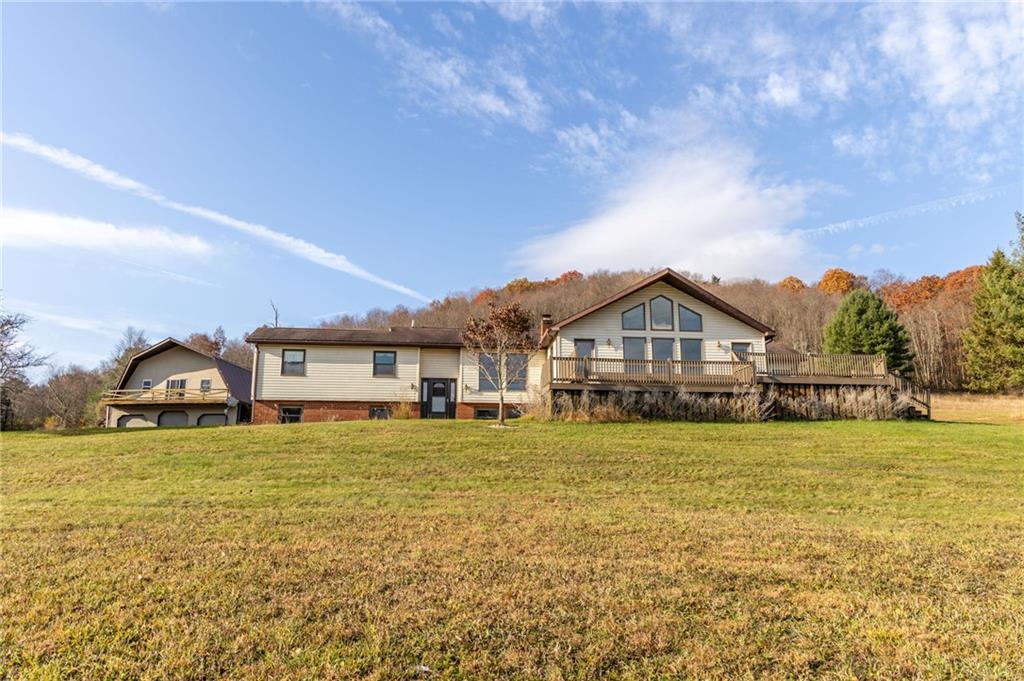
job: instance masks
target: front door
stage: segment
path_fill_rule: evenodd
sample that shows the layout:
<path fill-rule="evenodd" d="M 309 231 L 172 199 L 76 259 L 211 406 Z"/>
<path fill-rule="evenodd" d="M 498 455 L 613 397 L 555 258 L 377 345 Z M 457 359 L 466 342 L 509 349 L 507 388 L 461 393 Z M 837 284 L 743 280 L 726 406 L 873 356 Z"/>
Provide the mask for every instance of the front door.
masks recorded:
<path fill-rule="evenodd" d="M 455 404 L 455 379 L 423 379 L 421 389 L 421 418 L 454 418 Z"/>

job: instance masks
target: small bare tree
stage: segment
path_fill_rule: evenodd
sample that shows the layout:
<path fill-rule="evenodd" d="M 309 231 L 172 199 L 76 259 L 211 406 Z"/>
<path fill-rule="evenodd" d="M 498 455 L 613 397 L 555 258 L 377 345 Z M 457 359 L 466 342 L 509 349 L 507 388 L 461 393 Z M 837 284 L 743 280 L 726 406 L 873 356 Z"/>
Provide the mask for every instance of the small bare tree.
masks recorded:
<path fill-rule="evenodd" d="M 469 318 L 462 333 L 463 341 L 472 354 L 481 376 L 498 394 L 498 424 L 505 425 L 505 395 L 512 385 L 526 381 L 527 361 L 521 361 L 521 356 L 536 347 L 536 341 L 531 332 L 532 322 L 529 314 L 519 303 L 497 304 L 490 302 L 486 316 Z"/>

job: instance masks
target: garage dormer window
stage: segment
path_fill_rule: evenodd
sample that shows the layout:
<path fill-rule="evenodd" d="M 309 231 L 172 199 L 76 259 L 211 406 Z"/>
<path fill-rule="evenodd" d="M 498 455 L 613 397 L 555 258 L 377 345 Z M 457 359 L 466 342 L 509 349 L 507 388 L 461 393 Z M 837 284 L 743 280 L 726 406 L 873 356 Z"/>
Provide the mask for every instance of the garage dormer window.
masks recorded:
<path fill-rule="evenodd" d="M 672 301 L 663 296 L 658 296 L 650 300 L 651 330 L 673 330 Z"/>
<path fill-rule="evenodd" d="M 646 330 L 644 303 L 627 310 L 622 313 L 622 330 Z"/>
<path fill-rule="evenodd" d="M 282 375 L 295 376 L 305 376 L 305 350 L 285 349 L 282 353 L 282 367 L 281 371 Z"/>
<path fill-rule="evenodd" d="M 387 376 L 394 377 L 396 374 L 396 351 L 375 351 L 373 358 L 373 376 Z"/>
<path fill-rule="evenodd" d="M 142 389 L 144 390 L 148 390 L 152 389 L 153 383 L 152 379 L 143 379 L 142 382 Z"/>
<path fill-rule="evenodd" d="M 702 316 L 698 313 L 680 304 L 679 309 L 680 331 L 687 331 L 698 332 L 703 331 L 702 324 Z"/>
<path fill-rule="evenodd" d="M 212 387 L 212 379 L 206 378 L 200 380 L 200 391 L 205 393 L 210 391 Z"/>

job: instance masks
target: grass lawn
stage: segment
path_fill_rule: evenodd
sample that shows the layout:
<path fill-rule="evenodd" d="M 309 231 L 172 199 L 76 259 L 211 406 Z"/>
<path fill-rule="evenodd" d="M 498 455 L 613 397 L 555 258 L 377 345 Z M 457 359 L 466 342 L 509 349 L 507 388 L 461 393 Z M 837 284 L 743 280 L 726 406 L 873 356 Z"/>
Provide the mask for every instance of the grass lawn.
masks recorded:
<path fill-rule="evenodd" d="M 1024 674 L 1024 429 L 1018 425 L 881 422 L 726 424 L 553 424 L 530 422 L 502 432 L 476 422 L 378 422 L 65 434 L 3 434 L 0 574 L 0 677 L 182 677 L 561 678 L 626 677 L 1023 678 Z"/>

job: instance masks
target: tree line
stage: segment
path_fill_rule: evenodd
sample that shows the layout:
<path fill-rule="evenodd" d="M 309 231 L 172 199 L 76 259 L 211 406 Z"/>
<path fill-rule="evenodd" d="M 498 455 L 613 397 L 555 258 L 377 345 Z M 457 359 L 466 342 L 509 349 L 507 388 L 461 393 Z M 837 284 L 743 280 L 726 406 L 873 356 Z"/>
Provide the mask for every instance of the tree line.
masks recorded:
<path fill-rule="evenodd" d="M 861 352 L 885 354 L 890 368 L 936 390 L 1024 391 L 1024 215 L 1016 214 L 1017 237 L 1009 250 L 997 249 L 985 265 L 909 280 L 884 270 L 867 276 L 838 268 L 828 269 L 818 281 L 807 283 L 792 275 L 774 283 L 759 279 L 724 281 L 712 274 L 684 273 L 726 301 L 776 329 L 778 342 L 800 352 Z M 21 337 L 28 318 L 15 312 L 0 314 L 0 428 L 71 428 L 94 425 L 102 420 L 100 395 L 115 386 L 130 358 L 151 343 L 143 331 L 127 328 L 108 356 L 95 370 L 75 365 L 53 366 Z M 453 294 L 420 308 L 373 309 L 361 315 L 342 315 L 322 323 L 323 328 L 383 328 L 415 325 L 465 328 L 470 319 L 486 317 L 493 305 L 517 305 L 536 329 L 542 313 L 561 319 L 612 295 L 653 271 L 635 270 L 615 272 L 604 270 L 585 275 L 574 270 L 546 280 L 514 279 L 503 286 Z M 184 342 L 247 368 L 252 364 L 253 349 L 240 338 L 229 340 L 221 327 L 210 333 L 192 333 Z M 30 369 L 51 366 L 44 379 L 32 384 L 25 375 Z"/>

